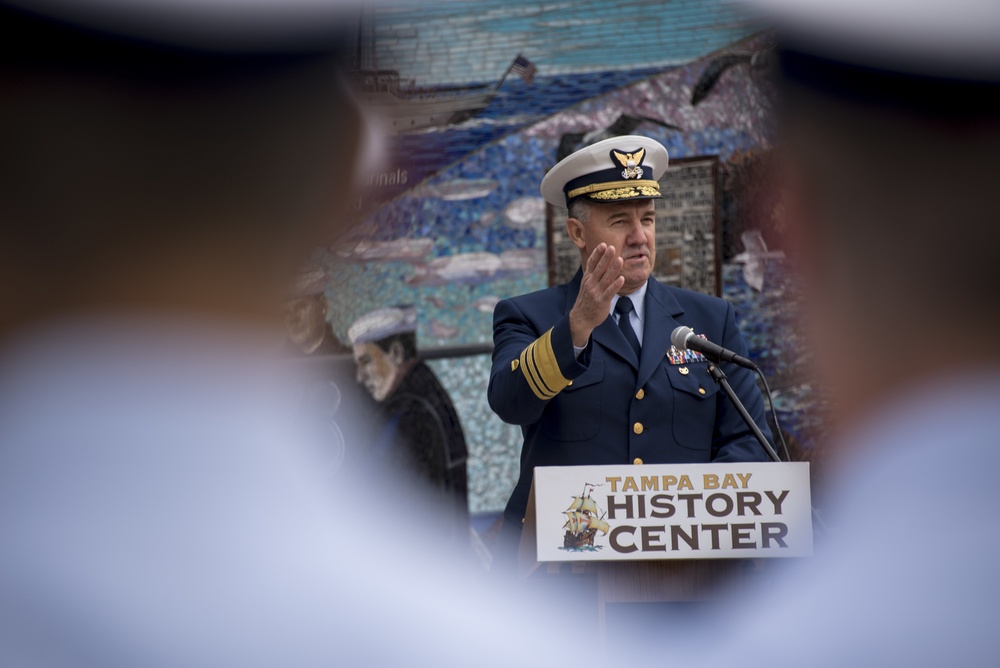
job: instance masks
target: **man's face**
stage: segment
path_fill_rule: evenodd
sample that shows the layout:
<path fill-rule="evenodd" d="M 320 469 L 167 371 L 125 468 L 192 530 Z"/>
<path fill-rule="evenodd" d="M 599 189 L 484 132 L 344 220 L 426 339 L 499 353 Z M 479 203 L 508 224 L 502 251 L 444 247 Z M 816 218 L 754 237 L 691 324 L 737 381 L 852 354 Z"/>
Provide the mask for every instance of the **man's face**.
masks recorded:
<path fill-rule="evenodd" d="M 568 234 L 582 252 L 584 264 L 598 245 L 604 243 L 614 247 L 618 256 L 624 259 L 622 274 L 625 279 L 621 294 L 630 294 L 647 282 L 655 262 L 655 211 L 652 199 L 626 201 L 619 203 L 596 203 L 591 205 L 589 218 L 586 223 L 571 218 L 567 223 Z"/>
<path fill-rule="evenodd" d="M 353 353 L 357 369 L 357 381 L 366 388 L 376 401 L 385 401 L 391 393 L 400 372 L 401 360 L 397 359 L 399 355 L 385 352 L 374 342 L 354 344 Z"/>
<path fill-rule="evenodd" d="M 309 347 L 319 341 L 324 335 L 326 324 L 326 300 L 324 295 L 310 295 L 287 301 L 284 306 L 284 314 L 287 333 L 293 344 L 307 352 Z"/>

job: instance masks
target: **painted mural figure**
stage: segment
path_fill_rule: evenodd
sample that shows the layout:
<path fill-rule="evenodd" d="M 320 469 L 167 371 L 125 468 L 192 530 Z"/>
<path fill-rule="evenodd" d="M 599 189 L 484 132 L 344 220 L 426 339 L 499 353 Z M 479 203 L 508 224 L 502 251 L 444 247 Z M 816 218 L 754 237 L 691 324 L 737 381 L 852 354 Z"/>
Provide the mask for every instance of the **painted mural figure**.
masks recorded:
<path fill-rule="evenodd" d="M 412 306 L 377 309 L 362 316 L 350 327 L 348 335 L 352 345 L 358 380 L 381 406 L 385 421 L 382 433 L 375 441 L 369 453 L 372 464 L 415 474 L 454 506 L 459 527 L 467 527 L 468 514 L 466 461 L 468 451 L 457 413 L 446 391 L 430 368 L 416 356 L 416 311 Z"/>
<path fill-rule="evenodd" d="M 325 273 L 320 268 L 302 272 L 296 279 L 288 294 L 288 298 L 283 306 L 285 323 L 291 350 L 306 355 L 341 355 L 350 353 L 350 349 L 337 338 L 326 318 L 328 305 L 325 291 L 328 281 Z"/>
<path fill-rule="evenodd" d="M 282 306 L 287 340 L 284 352 L 294 364 L 301 384 L 294 392 L 302 420 L 313 423 L 327 447 L 327 458 L 336 469 L 357 470 L 366 459 L 370 444 L 379 429 L 379 407 L 353 381 L 355 370 L 350 348 L 341 342 L 327 319 L 328 301 L 325 292 L 329 282 L 324 270 L 314 267 L 307 267 L 300 271 L 286 293 L 286 299 Z"/>
<path fill-rule="evenodd" d="M 671 357 L 670 333 L 681 324 L 732 350 L 747 354 L 732 305 L 721 299 L 663 284 L 650 276 L 656 259 L 654 199 L 660 197 L 659 181 L 667 167 L 668 153 L 660 143 L 639 135 L 607 139 L 573 153 L 548 172 L 540 187 L 549 204 L 568 207 L 567 234 L 580 253 L 581 267 L 569 283 L 499 302 L 494 311 L 494 350 L 488 397 L 492 409 L 506 422 L 522 426 L 521 476 L 506 506 L 495 562 L 502 569 L 511 567 L 535 466 L 665 463 L 706 463 L 716 461 L 764 461 L 767 457 L 734 408 L 708 373 L 706 359 Z M 761 429 L 769 435 L 762 400 L 751 371 L 724 364 L 730 382 Z"/>

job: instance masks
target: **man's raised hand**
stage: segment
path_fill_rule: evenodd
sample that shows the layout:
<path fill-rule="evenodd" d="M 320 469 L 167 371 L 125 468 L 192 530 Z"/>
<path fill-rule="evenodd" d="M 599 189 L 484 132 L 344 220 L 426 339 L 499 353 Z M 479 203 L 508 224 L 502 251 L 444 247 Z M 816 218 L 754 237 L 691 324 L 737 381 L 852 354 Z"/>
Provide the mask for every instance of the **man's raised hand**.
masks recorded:
<path fill-rule="evenodd" d="M 597 327 L 608 317 L 612 298 L 622 288 L 625 279 L 621 274 L 624 261 L 621 257 L 616 257 L 615 247 L 602 243 L 596 247 L 583 268 L 583 275 L 578 296 L 569 316 L 570 333 L 575 347 L 586 347 L 593 330 Z"/>

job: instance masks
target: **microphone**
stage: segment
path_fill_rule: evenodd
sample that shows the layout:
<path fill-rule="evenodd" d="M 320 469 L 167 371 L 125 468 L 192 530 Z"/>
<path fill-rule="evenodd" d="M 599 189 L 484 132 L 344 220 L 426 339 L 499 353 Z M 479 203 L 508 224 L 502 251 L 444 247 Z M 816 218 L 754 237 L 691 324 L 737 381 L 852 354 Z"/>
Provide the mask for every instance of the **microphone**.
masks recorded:
<path fill-rule="evenodd" d="M 750 360 L 705 339 L 697 336 L 690 327 L 680 326 L 673 330 L 671 337 L 672 344 L 680 350 L 690 350 L 699 352 L 709 359 L 717 363 L 726 362 L 731 362 L 756 372 L 759 368 Z"/>

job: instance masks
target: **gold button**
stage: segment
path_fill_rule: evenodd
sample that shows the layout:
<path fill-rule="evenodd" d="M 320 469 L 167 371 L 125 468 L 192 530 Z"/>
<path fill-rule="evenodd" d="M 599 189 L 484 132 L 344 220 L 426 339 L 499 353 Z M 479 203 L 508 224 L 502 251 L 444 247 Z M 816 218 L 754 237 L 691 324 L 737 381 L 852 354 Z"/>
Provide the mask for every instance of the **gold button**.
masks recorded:
<path fill-rule="evenodd" d="M 641 400 L 644 398 L 645 394 L 643 389 L 639 389 L 635 396 L 636 400 Z"/>
<path fill-rule="evenodd" d="M 689 374 L 689 370 L 686 366 L 682 366 L 678 368 L 678 372 L 682 375 L 687 375 Z"/>
<path fill-rule="evenodd" d="M 572 381 L 568 381 L 568 386 L 572 386 L 573 384 L 573 382 Z"/>
<path fill-rule="evenodd" d="M 640 422 L 636 422 L 635 424 L 634 422 L 633 430 L 635 434 L 642 434 L 644 429 L 643 424 Z"/>
<path fill-rule="evenodd" d="M 700 393 L 698 394 L 705 395 L 706 393 L 706 392 L 704 388 L 699 388 L 698 392 Z"/>
<path fill-rule="evenodd" d="M 512 372 L 516 371 L 519 367 L 519 359 L 515 359 L 511 361 L 511 370 Z"/>
<path fill-rule="evenodd" d="M 643 460 L 642 459 L 637 457 L 633 461 L 633 465 L 641 465 L 643 464 Z"/>

